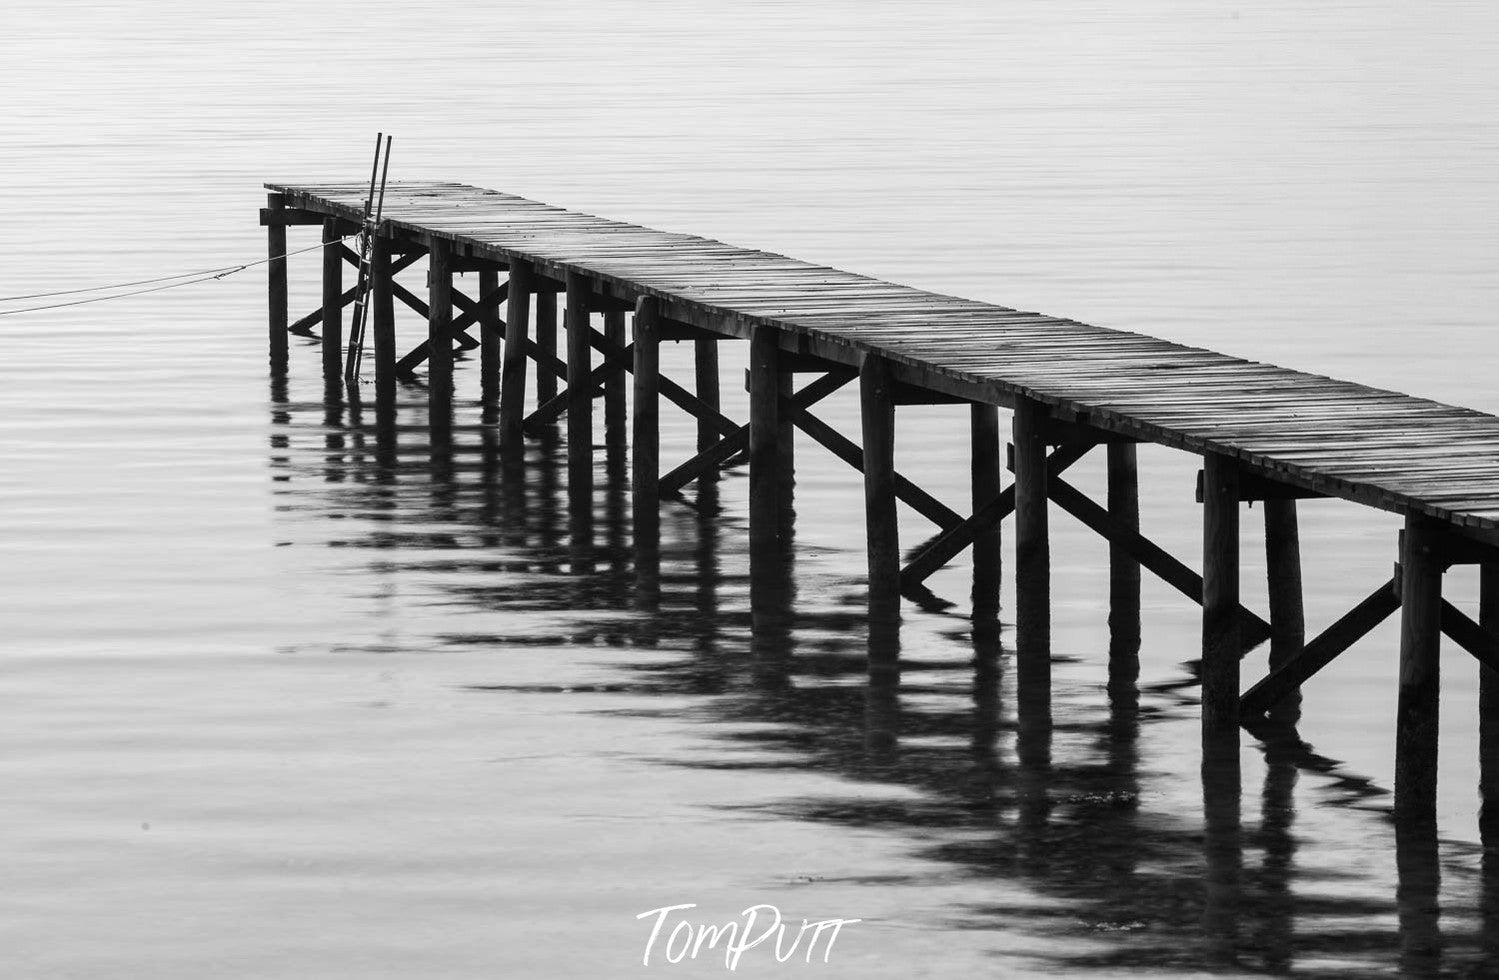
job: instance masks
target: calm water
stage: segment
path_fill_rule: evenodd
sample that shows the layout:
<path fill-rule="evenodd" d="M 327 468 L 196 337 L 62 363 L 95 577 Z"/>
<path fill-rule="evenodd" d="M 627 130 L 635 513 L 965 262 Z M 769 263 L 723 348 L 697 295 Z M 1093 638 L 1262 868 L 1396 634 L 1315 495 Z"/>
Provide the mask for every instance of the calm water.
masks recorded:
<path fill-rule="evenodd" d="M 744 472 L 724 476 L 717 519 L 668 506 L 660 601 L 635 588 L 623 491 L 600 452 L 594 550 L 580 555 L 569 538 L 558 444 L 536 441 L 523 474 L 501 473 L 471 409 L 450 457 L 427 446 L 420 388 L 411 390 L 394 434 L 323 407 L 312 341 L 295 343 L 291 385 L 275 390 L 264 376 L 264 275 L 256 269 L 212 285 L 4 319 L 0 408 L 3 649 L 0 947 L 12 977 L 569 977 L 722 974 L 722 957 L 641 966 L 651 908 L 696 902 L 695 921 L 725 923 L 756 902 L 801 919 L 853 918 L 824 966 L 748 951 L 739 973 L 852 976 L 1482 973 L 1497 883 L 1482 873 L 1473 663 L 1456 650 L 1447 659 L 1439 838 L 1399 832 L 1389 820 L 1396 639 L 1388 624 L 1309 685 L 1299 726 L 1263 743 L 1244 736 L 1242 785 L 1199 770 L 1195 608 L 1149 582 L 1139 685 L 1107 687 L 1104 546 L 1061 516 L 1055 522 L 1056 658 L 1052 726 L 1017 705 L 1007 645 L 968 620 L 966 559 L 930 582 L 948 609 L 906 609 L 899 686 L 867 683 L 860 481 L 809 444 L 799 450 L 796 597 L 779 631 L 749 631 Z M 463 180 L 628 220 L 723 238 L 921 286 L 1150 333 L 1498 412 L 1499 14 L 1483 3 L 838 3 L 453 5 L 327 3 L 66 5 L 13 0 L 1 44 L 4 296 L 244 262 L 265 254 L 255 215 L 264 179 L 362 179 L 375 130 L 396 134 L 392 177 Z M 1318 630 L 1389 575 L 1396 526 L 1389 517 L 1328 501 L 1303 508 L 1309 627 Z M 936 408 L 901 412 L 899 463 L 956 507 L 966 495 L 964 414 Z M 1198 546 L 1190 459 L 1143 449 L 1143 524 L 1189 562 Z M 317 304 L 317 257 L 294 262 L 294 315 Z M 668 456 L 688 453 L 689 424 L 667 414 Z M 1260 543 L 1250 512 L 1245 583 L 1258 582 Z M 742 351 L 725 349 L 724 390 L 741 388 Z M 849 402 L 832 400 L 825 417 L 856 432 Z M 460 369 L 460 396 L 477 394 L 471 361 Z M 911 517 L 907 545 L 930 532 Z"/>

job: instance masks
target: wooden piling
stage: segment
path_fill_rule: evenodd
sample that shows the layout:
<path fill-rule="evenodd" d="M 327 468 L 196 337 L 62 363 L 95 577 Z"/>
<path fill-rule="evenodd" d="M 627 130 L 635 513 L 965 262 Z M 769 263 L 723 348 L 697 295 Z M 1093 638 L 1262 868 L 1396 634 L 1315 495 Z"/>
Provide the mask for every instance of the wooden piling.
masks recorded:
<path fill-rule="evenodd" d="M 343 367 L 342 352 L 342 283 L 343 257 L 339 221 L 333 217 L 323 221 L 322 240 L 324 244 L 322 251 L 322 363 L 325 386 L 332 388 L 341 386 Z"/>
<path fill-rule="evenodd" d="M 429 346 L 428 369 L 428 387 L 429 411 L 434 422 L 451 418 L 453 395 L 453 360 L 451 330 L 453 304 L 452 299 L 452 246 L 444 239 L 434 239 L 429 254 L 428 339 Z"/>
<path fill-rule="evenodd" d="M 1017 682 L 1026 688 L 1028 697 L 1037 697 L 1036 691 L 1050 688 L 1050 563 L 1048 517 L 1048 485 L 1045 429 L 1048 413 L 1046 406 L 1030 399 L 1017 398 L 1013 419 L 1015 499 L 1015 527 Z"/>
<path fill-rule="evenodd" d="M 1400 667 L 1396 738 L 1395 783 L 1395 815 L 1414 820 L 1435 819 L 1439 718 L 1439 641 L 1443 564 L 1438 547 L 1439 525 L 1422 515 L 1410 514 L 1406 519 L 1401 567 L 1401 596 Z"/>
<path fill-rule="evenodd" d="M 998 408 L 994 405 L 975 403 L 970 406 L 971 480 L 972 512 L 977 513 L 1002 494 L 1002 466 Z M 1002 545 L 1001 524 L 997 520 L 976 532 L 972 546 L 973 572 L 972 602 L 974 621 L 990 620 L 998 616 L 1002 575 Z"/>
<path fill-rule="evenodd" d="M 1120 542 L 1111 541 L 1109 549 L 1110 573 L 1110 598 L 1108 620 L 1110 635 L 1110 675 L 1133 679 L 1138 674 L 1138 655 L 1141 638 L 1141 564 Z M 1117 524 L 1136 534 L 1140 530 L 1137 449 L 1134 443 L 1111 443 L 1106 446 L 1107 466 L 1107 507 L 1110 518 Z"/>
<path fill-rule="evenodd" d="M 862 427 L 869 592 L 868 602 L 872 620 L 898 618 L 900 599 L 899 583 L 900 561 L 897 503 L 895 489 L 894 440 L 895 407 L 888 364 L 882 357 L 865 354 L 860 366 L 860 394 Z"/>
<path fill-rule="evenodd" d="M 751 554 L 766 554 L 779 551 L 780 533 L 779 453 L 777 445 L 779 436 L 779 359 L 778 334 L 773 328 L 759 327 L 752 333 L 750 343 L 749 499 Z"/>
<path fill-rule="evenodd" d="M 534 278 L 530 264 L 517 260 L 510 262 L 504 347 L 502 352 L 500 398 L 500 433 L 502 450 L 513 451 L 522 446 L 527 366 L 526 352 Z M 538 378 L 550 372 L 538 369 Z"/>
<path fill-rule="evenodd" d="M 633 324 L 634 348 L 632 443 L 632 501 L 633 523 L 637 552 L 659 548 L 659 303 L 654 297 L 644 296 L 637 301 Z"/>
<path fill-rule="evenodd" d="M 604 416 L 605 442 L 612 455 L 617 455 L 628 443 L 630 434 L 628 430 L 625 393 L 626 377 L 623 371 L 617 371 L 610 374 L 604 383 L 605 395 Z M 610 308 L 603 315 L 603 331 L 607 339 L 618 348 L 626 347 L 625 312 Z"/>
<path fill-rule="evenodd" d="M 484 302 L 484 298 L 492 295 L 499 289 L 499 274 L 496 268 L 484 268 L 479 272 L 479 292 L 481 303 L 479 311 L 479 319 L 481 350 L 480 354 L 481 400 L 486 411 L 497 405 L 499 397 L 503 334 L 501 330 L 498 303 Z"/>
<path fill-rule="evenodd" d="M 392 241 L 379 235 L 372 242 L 370 295 L 376 375 L 376 405 L 385 411 L 393 407 L 395 402 L 397 353 L 394 320 L 394 299 L 392 287 Z"/>
<path fill-rule="evenodd" d="M 268 254 L 268 332 L 270 369 L 273 376 L 284 376 L 288 366 L 288 325 L 289 321 L 286 226 L 278 220 L 285 207 L 284 194 L 268 194 L 268 209 L 271 213 L 271 220 L 267 226 Z"/>
<path fill-rule="evenodd" d="M 558 348 L 557 333 L 557 293 L 549 288 L 537 292 L 535 300 L 536 323 L 535 328 L 535 342 L 539 356 L 545 361 L 556 356 Z M 536 379 L 537 405 L 542 404 L 557 396 L 558 391 L 558 378 L 554 373 L 539 364 Z"/>
<path fill-rule="evenodd" d="M 1237 461 L 1220 453 L 1208 452 L 1204 458 L 1202 659 L 1201 664 L 1203 737 L 1227 731 L 1238 731 L 1241 639 L 1240 635 L 1239 472 Z"/>
<path fill-rule="evenodd" d="M 590 337 L 591 319 L 589 304 L 590 287 L 587 279 L 577 273 L 568 273 L 566 280 L 566 322 L 568 389 L 567 431 L 569 503 L 575 518 L 585 513 L 591 518 L 593 482 L 592 413 L 593 407 L 593 392 Z"/>
<path fill-rule="evenodd" d="M 1305 627 L 1297 502 L 1293 499 L 1267 499 L 1263 501 L 1271 638 L 1269 664 L 1272 669 L 1278 668 L 1301 651 L 1305 644 Z"/>
<path fill-rule="evenodd" d="M 718 339 L 710 338 L 698 338 L 694 343 L 695 391 L 698 399 L 715 411 L 721 410 Z M 697 452 L 703 452 L 716 444 L 720 436 L 709 420 L 700 416 L 697 422 Z"/>

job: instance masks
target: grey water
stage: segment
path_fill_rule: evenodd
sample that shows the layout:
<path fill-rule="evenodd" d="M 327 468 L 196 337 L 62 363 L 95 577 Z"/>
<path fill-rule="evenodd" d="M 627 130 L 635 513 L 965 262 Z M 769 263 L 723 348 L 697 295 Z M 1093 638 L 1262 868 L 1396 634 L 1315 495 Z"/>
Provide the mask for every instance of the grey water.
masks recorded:
<path fill-rule="evenodd" d="M 1499 877 L 1479 822 L 1475 663 L 1446 650 L 1438 829 L 1399 827 L 1389 819 L 1397 637 L 1388 623 L 1309 683 L 1298 717 L 1241 744 L 1241 780 L 1201 764 L 1193 660 L 1198 610 L 1148 580 L 1138 680 L 1109 684 L 1106 548 L 1082 527 L 1054 518 L 1054 688 L 1049 723 L 1037 725 L 1014 693 L 1008 585 L 999 633 L 973 627 L 966 556 L 930 581 L 938 602 L 904 608 L 899 684 L 868 677 L 860 478 L 806 441 L 798 445 L 795 587 L 774 630 L 751 631 L 744 471 L 728 470 L 705 504 L 665 507 L 659 597 L 637 588 L 619 463 L 600 451 L 593 546 L 580 554 L 569 535 L 560 441 L 534 440 L 522 471 L 504 471 L 479 420 L 475 359 L 460 361 L 458 426 L 451 450 L 428 444 L 421 387 L 406 389 L 394 431 L 323 402 L 315 337 L 294 337 L 288 384 L 266 377 L 264 272 L 262 266 L 189 288 L 21 314 L 72 297 L 0 303 L 0 664 L 0 975 L 20 977 L 569 977 L 725 974 L 723 947 L 672 964 L 641 913 L 691 902 L 691 922 L 728 924 L 750 905 L 774 905 L 789 921 L 859 919 L 811 959 L 751 947 L 733 971 L 755 976 L 1490 975 Z M 1034 309 L 1498 412 L 1499 12 L 1481 3 L 963 2 L 424 4 L 12 3 L 0 44 L 1 295 L 12 297 L 254 262 L 267 248 L 256 218 L 265 180 L 363 180 L 376 131 L 395 134 L 392 178 L 465 181 L 607 216 L 763 248 L 925 288 Z M 1390 575 L 1396 520 L 1349 504 L 1313 501 L 1301 509 L 1310 629 L 1319 630 Z M 901 410 L 897 462 L 957 510 L 966 507 L 966 414 L 944 406 Z M 1191 564 L 1199 547 L 1192 458 L 1142 448 L 1143 529 Z M 316 252 L 292 259 L 293 316 L 318 305 Z M 1252 510 L 1245 521 L 1246 589 L 1261 611 L 1262 546 Z M 728 413 L 742 415 L 742 352 L 724 348 Z M 690 453 L 690 420 L 664 412 L 666 458 Z M 832 399 L 826 419 L 856 432 L 854 406 Z M 1471 609 L 1475 583 L 1454 573 L 1448 595 Z M 932 532 L 905 514 L 905 545 Z M 1078 484 L 1097 493 L 1101 474 L 1083 463 Z"/>

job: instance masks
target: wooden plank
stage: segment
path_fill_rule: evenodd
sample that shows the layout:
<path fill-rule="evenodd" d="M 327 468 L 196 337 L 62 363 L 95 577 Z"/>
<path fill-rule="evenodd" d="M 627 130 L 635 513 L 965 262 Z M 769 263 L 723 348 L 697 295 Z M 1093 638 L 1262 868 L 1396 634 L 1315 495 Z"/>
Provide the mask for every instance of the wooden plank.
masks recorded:
<path fill-rule="evenodd" d="M 528 335 L 533 274 L 529 263 L 515 262 L 510 265 L 508 280 L 509 285 L 507 315 L 501 369 L 500 435 L 502 446 L 514 453 L 523 443 L 523 426 Z M 538 383 L 542 372 L 538 372 Z"/>

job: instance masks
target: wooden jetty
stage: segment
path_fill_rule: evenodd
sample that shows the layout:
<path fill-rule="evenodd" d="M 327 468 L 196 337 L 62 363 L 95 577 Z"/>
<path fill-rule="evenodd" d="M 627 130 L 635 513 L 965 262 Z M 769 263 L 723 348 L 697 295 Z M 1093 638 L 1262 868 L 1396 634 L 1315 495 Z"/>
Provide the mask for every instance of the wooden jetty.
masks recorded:
<path fill-rule="evenodd" d="M 392 182 L 370 255 L 376 410 L 391 410 L 398 380 L 425 364 L 434 440 L 452 418 L 454 346 L 480 347 L 481 405 L 505 452 L 521 447 L 528 432 L 566 416 L 571 498 L 591 498 L 594 400 L 603 397 L 607 446 L 630 445 L 636 555 L 645 563 L 655 556 L 659 502 L 735 458 L 749 457 L 752 578 L 769 580 L 786 546 L 795 429 L 864 473 L 870 616 L 889 620 L 935 570 L 973 548 L 976 615 L 997 611 L 1001 520 L 1014 515 L 1016 669 L 1021 688 L 1045 689 L 1050 677 L 1049 518 L 1053 504 L 1110 541 L 1112 656 L 1126 661 L 1138 651 L 1140 571 L 1147 569 L 1202 606 L 1202 710 L 1205 744 L 1235 743 L 1240 724 L 1251 724 L 1398 609 L 1401 613 L 1396 811 L 1420 820 L 1434 816 L 1441 633 L 1479 660 L 1485 709 L 1499 704 L 1499 417 L 1127 332 L 930 292 L 690 235 L 661 232 L 458 183 Z M 323 378 L 333 397 L 342 396 L 343 310 L 356 299 L 342 272 L 361 257 L 344 242 L 362 226 L 366 185 L 268 185 L 270 356 L 273 373 L 287 371 L 289 332 L 321 325 Z M 1303 619 L 1297 500 L 1335 497 L 1404 515 L 1395 573 L 1338 620 L 1308 640 Z M 972 434 L 972 514 L 957 514 L 894 469 L 895 411 L 906 403 L 966 405 Z M 1150 441 L 1201 456 L 1202 574 L 1139 532 L 1136 445 Z M 288 314 L 287 228 L 318 226 L 323 240 L 322 308 L 291 322 Z M 1241 504 L 1263 501 L 1268 568 L 1269 622 L 1242 606 L 1239 546 Z M 718 384 L 721 341 L 748 340 L 749 422 L 741 425 L 721 412 Z M 657 418 L 662 397 L 697 417 L 697 455 L 668 469 L 661 464 Z M 861 438 L 857 443 L 812 414 L 816 402 L 855 382 L 861 396 Z M 1458 563 L 1481 565 L 1481 601 L 1476 621 L 1442 597 L 1443 573 Z M 1097 446 L 1107 452 L 1108 500 L 1098 503 L 1067 482 L 1064 471 Z M 895 520 L 898 500 L 933 522 L 937 536 L 903 562 Z M 661 375 L 658 348 L 662 341 L 692 341 L 697 355 L 690 386 Z M 397 300 L 427 319 L 426 337 L 404 353 L 394 335 Z M 1269 672 L 1245 690 L 1239 674 L 1243 655 L 1269 640 Z M 1011 485 L 1002 487 L 1000 408 L 1012 412 Z M 397 274 L 425 258 L 429 275 L 423 296 L 400 284 Z M 478 272 L 477 296 L 454 288 L 455 273 Z M 626 426 L 625 374 L 633 375 L 633 417 Z M 526 406 L 527 375 L 534 365 L 536 404 Z"/>

